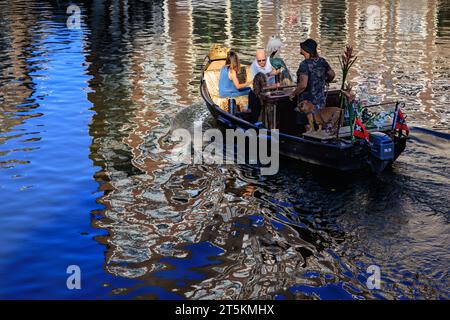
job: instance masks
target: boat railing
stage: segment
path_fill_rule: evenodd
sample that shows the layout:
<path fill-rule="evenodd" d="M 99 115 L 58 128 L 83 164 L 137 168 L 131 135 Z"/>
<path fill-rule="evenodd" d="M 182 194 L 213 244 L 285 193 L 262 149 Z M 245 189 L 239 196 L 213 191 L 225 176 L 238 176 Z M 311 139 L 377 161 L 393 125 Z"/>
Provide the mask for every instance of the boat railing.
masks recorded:
<path fill-rule="evenodd" d="M 380 103 L 366 105 L 362 105 L 361 110 L 361 114 L 358 114 L 358 118 L 362 120 L 368 130 L 369 129 L 371 131 L 375 129 L 383 131 L 389 130 L 392 126 L 393 121 L 396 111 L 399 106 L 404 105 L 404 103 L 399 101 L 388 101 Z"/>

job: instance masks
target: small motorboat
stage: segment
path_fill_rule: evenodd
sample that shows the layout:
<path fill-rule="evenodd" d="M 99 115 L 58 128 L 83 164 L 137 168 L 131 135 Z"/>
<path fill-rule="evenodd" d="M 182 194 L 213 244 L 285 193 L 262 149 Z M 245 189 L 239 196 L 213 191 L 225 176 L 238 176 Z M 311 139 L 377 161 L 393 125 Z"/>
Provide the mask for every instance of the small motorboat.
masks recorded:
<path fill-rule="evenodd" d="M 287 98 L 289 90 L 293 90 L 293 86 L 282 86 L 268 91 L 267 96 L 275 102 L 276 108 L 263 107 L 272 110 L 271 122 L 253 123 L 246 120 L 240 113 L 234 114 L 228 112 L 228 99 L 218 96 L 218 87 L 220 70 L 225 63 L 227 49 L 214 44 L 205 60 L 200 85 L 200 93 L 213 117 L 221 124 L 228 128 L 254 129 L 258 132 L 265 128 L 269 132 L 277 128 L 279 137 L 279 153 L 285 156 L 303 161 L 312 164 L 344 171 L 352 171 L 367 168 L 378 174 L 391 165 L 405 149 L 408 137 L 395 127 L 395 113 L 400 106 L 401 102 L 390 102 L 373 105 L 364 105 L 364 112 L 370 114 L 373 121 L 368 121 L 364 123 L 369 134 L 369 140 L 355 139 L 349 125 L 340 127 L 333 135 L 323 131 L 320 134 L 316 132 L 309 133 L 303 132 L 296 122 L 297 115 L 296 104 Z M 326 106 L 339 106 L 341 90 L 337 89 L 329 89 L 327 95 Z M 249 65 L 242 64 L 246 67 L 247 76 L 249 76 Z M 246 100 L 245 96 L 240 98 Z"/>

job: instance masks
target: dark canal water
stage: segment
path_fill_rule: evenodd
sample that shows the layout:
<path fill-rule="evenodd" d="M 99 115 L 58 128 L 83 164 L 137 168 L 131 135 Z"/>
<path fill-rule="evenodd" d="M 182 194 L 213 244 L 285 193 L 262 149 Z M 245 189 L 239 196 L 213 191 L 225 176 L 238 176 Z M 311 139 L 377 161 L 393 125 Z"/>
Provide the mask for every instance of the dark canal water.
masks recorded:
<path fill-rule="evenodd" d="M 0 298 L 146 299 L 332 299 L 409 299 L 450 299 L 449 273 L 450 161 L 449 103 L 450 93 L 450 3 L 444 0 L 304 1 L 196 1 L 157 1 L 119 0 L 73 1 L 81 10 L 80 28 L 68 28 L 67 1 L 10 0 L 0 2 Z M 285 43 L 282 54 L 292 71 L 299 65 L 298 42 L 312 36 L 320 43 L 320 52 L 339 71 L 338 56 L 347 42 L 355 46 L 359 59 L 350 76 L 357 85 L 357 92 L 371 101 L 397 99 L 404 100 L 412 137 L 406 151 L 389 171 L 377 177 L 365 172 L 351 175 L 340 175 L 283 159 L 278 175 L 261 177 L 252 166 L 177 165 L 168 161 L 170 128 L 191 128 L 194 120 L 204 120 L 210 127 L 214 124 L 198 93 L 201 64 L 212 42 L 224 43 L 238 50 L 244 59 L 250 60 L 256 48 L 263 47 L 272 34 L 277 34 Z M 67 290 L 67 266 L 78 265 L 81 269 L 81 290 Z M 381 289 L 371 291 L 366 284 L 371 264 L 381 268 Z"/>

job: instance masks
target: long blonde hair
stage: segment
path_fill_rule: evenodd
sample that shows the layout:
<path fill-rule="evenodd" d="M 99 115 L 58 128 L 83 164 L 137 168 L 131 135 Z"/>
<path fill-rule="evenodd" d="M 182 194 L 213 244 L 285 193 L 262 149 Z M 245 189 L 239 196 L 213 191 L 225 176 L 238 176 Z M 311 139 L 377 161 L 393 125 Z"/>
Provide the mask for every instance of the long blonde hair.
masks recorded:
<path fill-rule="evenodd" d="M 238 73 L 241 67 L 240 62 L 240 60 L 236 52 L 232 51 L 229 51 L 227 55 L 226 62 L 224 63 L 228 66 L 228 70 L 230 71 L 233 70 L 237 73 Z"/>

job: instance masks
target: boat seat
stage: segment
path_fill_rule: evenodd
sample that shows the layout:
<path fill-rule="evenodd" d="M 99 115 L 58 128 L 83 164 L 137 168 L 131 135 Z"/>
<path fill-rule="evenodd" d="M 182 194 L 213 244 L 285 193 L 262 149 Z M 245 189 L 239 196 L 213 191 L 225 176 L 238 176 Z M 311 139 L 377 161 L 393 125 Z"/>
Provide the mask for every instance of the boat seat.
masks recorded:
<path fill-rule="evenodd" d="M 220 70 L 225 63 L 225 60 L 215 60 L 217 61 L 212 61 L 209 65 L 207 70 Z"/>
<path fill-rule="evenodd" d="M 204 73 L 204 78 L 210 96 L 214 103 L 219 106 L 223 110 L 229 113 L 228 106 L 228 98 L 221 98 L 219 95 L 219 84 L 220 70 L 224 64 L 224 59 L 219 61 L 213 61 L 208 68 Z M 236 104 L 240 110 L 243 110 L 244 106 L 248 105 L 248 95 L 243 95 L 245 96 L 234 97 Z M 251 78 L 250 71 L 250 66 L 245 66 L 246 70 L 247 79 Z"/>

